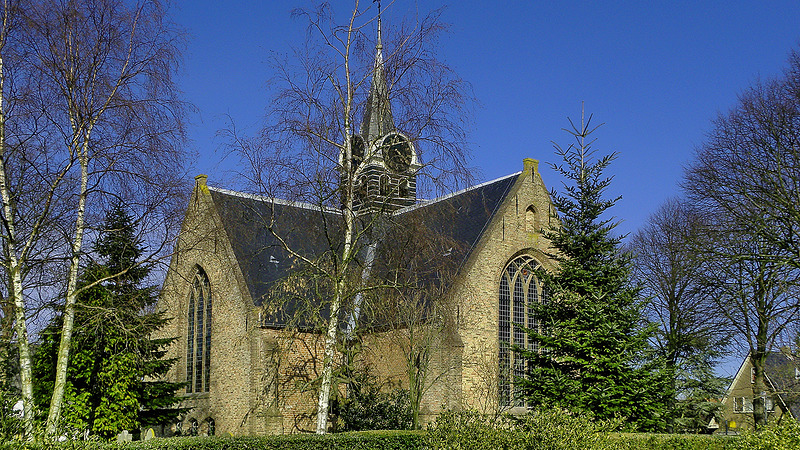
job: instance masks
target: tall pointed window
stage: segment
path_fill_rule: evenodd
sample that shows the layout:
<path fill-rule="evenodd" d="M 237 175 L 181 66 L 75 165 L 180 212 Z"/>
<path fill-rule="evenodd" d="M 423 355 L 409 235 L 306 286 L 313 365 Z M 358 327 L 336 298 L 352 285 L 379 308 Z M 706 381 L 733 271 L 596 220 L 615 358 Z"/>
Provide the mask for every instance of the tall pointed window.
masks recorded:
<path fill-rule="evenodd" d="M 525 406 L 524 402 L 516 395 L 514 387 L 514 378 L 525 376 L 525 360 L 511 350 L 514 345 L 536 350 L 536 343 L 519 327 L 525 327 L 531 329 L 539 329 L 539 323 L 534 312 L 533 304 L 543 300 L 542 290 L 539 282 L 534 273 L 540 266 L 538 262 L 529 256 L 523 255 L 511 261 L 506 267 L 501 276 L 499 287 L 499 320 L 498 325 L 499 353 L 499 402 L 501 406 Z"/>
<path fill-rule="evenodd" d="M 212 299 L 208 277 L 202 269 L 198 267 L 192 285 L 188 306 L 187 336 L 186 380 L 187 384 L 186 393 L 200 393 L 209 391 L 211 337 Z"/>

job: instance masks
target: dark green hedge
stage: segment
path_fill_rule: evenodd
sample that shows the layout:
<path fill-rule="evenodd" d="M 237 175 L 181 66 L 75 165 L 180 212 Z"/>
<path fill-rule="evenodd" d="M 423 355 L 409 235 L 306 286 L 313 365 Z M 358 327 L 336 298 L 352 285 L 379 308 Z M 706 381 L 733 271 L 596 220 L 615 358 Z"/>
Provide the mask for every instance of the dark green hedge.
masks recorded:
<path fill-rule="evenodd" d="M 193 449 L 208 450 L 270 450 L 274 449 L 289 450 L 384 450 L 493 450 L 497 449 L 568 450 L 579 449 L 598 450 L 784 450 L 800 448 L 800 425 L 795 420 L 772 425 L 757 433 L 746 432 L 741 436 L 669 435 L 613 432 L 607 429 L 608 423 L 592 423 L 583 417 L 566 415 L 555 412 L 540 412 L 527 417 L 488 420 L 484 417 L 473 413 L 447 413 L 437 421 L 437 426 L 428 431 L 389 431 L 355 432 L 324 435 L 295 435 L 256 437 L 172 438 L 122 444 L 105 444 L 94 442 L 69 442 L 57 444 L 37 444 L 26 446 L 18 442 L 0 443 L 0 450 L 26 448 L 37 450 L 140 450 L 154 449 L 175 450 Z"/>
<path fill-rule="evenodd" d="M 57 444 L 36 444 L 26 447 L 34 450 L 118 450 L 187 450 L 191 449 L 210 450 L 323 450 L 376 450 L 380 449 L 393 450 L 425 450 L 426 433 L 421 431 L 375 431 L 373 432 L 357 432 L 330 434 L 321 436 L 309 434 L 256 437 L 171 438 L 167 439 L 157 439 L 120 444 L 91 442 L 68 442 Z M 6 443 L 0 446 L 1 450 L 24 448 L 18 443 Z"/>

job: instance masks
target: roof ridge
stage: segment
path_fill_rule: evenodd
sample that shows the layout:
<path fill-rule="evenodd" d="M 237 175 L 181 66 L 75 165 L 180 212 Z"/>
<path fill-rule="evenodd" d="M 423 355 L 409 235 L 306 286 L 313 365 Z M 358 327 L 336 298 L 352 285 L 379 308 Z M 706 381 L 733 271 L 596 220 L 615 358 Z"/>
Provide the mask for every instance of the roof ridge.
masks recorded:
<path fill-rule="evenodd" d="M 515 173 L 504 176 L 469 187 L 429 200 L 426 200 L 414 205 L 411 205 L 397 210 L 391 215 L 395 216 L 434 204 L 454 197 L 476 189 L 477 189 L 514 177 L 521 175 L 523 171 L 520 171 Z"/>
<path fill-rule="evenodd" d="M 275 204 L 286 206 L 291 206 L 316 211 L 320 211 L 335 214 L 341 214 L 341 212 L 337 209 L 299 201 L 292 201 L 271 197 L 235 191 L 218 187 L 208 186 L 209 190 L 232 196 L 267 202 L 271 202 Z"/>

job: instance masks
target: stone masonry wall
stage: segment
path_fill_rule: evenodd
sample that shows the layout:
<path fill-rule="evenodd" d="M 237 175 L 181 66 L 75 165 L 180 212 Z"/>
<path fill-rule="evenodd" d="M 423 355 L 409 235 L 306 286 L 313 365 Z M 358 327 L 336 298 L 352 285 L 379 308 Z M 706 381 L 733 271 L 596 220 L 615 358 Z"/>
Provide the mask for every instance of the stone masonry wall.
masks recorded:
<path fill-rule="evenodd" d="M 553 269 L 553 264 L 545 254 L 549 250 L 549 242 L 541 236 L 541 228 L 547 229 L 553 224 L 551 204 L 548 192 L 538 171 L 538 161 L 527 158 L 524 162 L 524 169 L 459 276 L 461 283 L 456 283 L 452 294 L 457 306 L 457 322 L 459 334 L 463 345 L 463 371 L 461 387 L 461 406 L 468 409 L 475 409 L 485 413 L 493 413 L 499 410 L 497 397 L 498 379 L 498 351 L 499 283 L 502 272 L 512 259 L 522 254 L 531 255 L 546 268 Z"/>
<path fill-rule="evenodd" d="M 191 290 L 191 282 L 199 266 L 205 271 L 210 281 L 212 304 L 211 362 L 209 392 L 186 394 L 183 406 L 194 408 L 187 413 L 182 428 L 187 431 L 191 418 L 201 423 L 200 433 L 207 432 L 201 425 L 210 417 L 215 421 L 215 435 L 242 435 L 251 433 L 250 425 L 246 419 L 251 406 L 250 383 L 251 351 L 246 332 L 249 320 L 250 300 L 227 237 L 215 210 L 203 176 L 199 176 L 186 215 L 179 240 L 164 285 L 159 305 L 173 319 L 162 331 L 163 335 L 180 337 L 171 345 L 167 357 L 178 359 L 168 375 L 169 380 L 186 381 L 186 335 L 188 316 L 188 302 Z"/>

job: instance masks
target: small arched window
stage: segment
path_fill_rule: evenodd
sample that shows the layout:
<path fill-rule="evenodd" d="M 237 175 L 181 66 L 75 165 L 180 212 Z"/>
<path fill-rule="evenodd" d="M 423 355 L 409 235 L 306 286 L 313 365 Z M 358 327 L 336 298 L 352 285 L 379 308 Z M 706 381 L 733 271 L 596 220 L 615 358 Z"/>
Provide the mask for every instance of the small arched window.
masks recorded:
<path fill-rule="evenodd" d="M 514 377 L 521 377 L 525 375 L 525 360 L 519 355 L 512 351 L 513 345 L 525 347 L 531 350 L 536 350 L 536 344 L 520 327 L 540 330 L 540 325 L 535 314 L 533 304 L 542 301 L 544 298 L 541 286 L 535 275 L 536 270 L 540 268 L 540 264 L 534 259 L 527 255 L 523 255 L 511 261 L 502 273 L 499 285 L 499 320 L 498 324 L 499 354 L 499 402 L 501 406 L 524 406 L 524 403 L 514 391 Z"/>
<path fill-rule="evenodd" d="M 380 176 L 379 183 L 379 191 L 381 196 L 388 196 L 390 191 L 389 182 L 389 177 L 385 174 Z"/>
<path fill-rule="evenodd" d="M 409 183 L 407 179 L 405 179 L 400 182 L 399 193 L 399 194 L 401 198 L 405 198 L 409 197 L 410 193 L 409 190 Z"/>
<path fill-rule="evenodd" d="M 188 305 L 187 336 L 186 377 L 187 386 L 186 393 L 209 392 L 212 310 L 212 299 L 208 277 L 202 269 L 198 267 L 194 277 Z"/>
<path fill-rule="evenodd" d="M 209 417 L 206 421 L 206 435 L 209 436 L 214 436 L 215 434 L 215 423 L 214 419 Z"/>
<path fill-rule="evenodd" d="M 539 227 L 536 218 L 536 210 L 532 205 L 527 207 L 525 214 L 525 227 L 527 232 L 531 233 L 539 231 Z"/>

